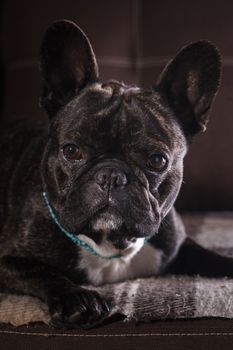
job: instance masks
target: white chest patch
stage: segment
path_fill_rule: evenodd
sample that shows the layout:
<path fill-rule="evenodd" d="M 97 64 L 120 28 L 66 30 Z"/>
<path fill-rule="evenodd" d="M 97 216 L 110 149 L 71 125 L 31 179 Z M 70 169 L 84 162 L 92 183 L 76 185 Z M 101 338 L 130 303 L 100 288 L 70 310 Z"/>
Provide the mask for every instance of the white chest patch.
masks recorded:
<path fill-rule="evenodd" d="M 89 252 L 83 249 L 81 250 L 79 263 L 78 267 L 84 270 L 88 277 L 90 283 L 97 286 L 103 284 L 108 283 L 121 282 L 130 279 L 142 277 L 147 277 L 155 275 L 159 273 L 162 265 L 162 251 L 153 247 L 149 244 L 144 244 L 144 239 L 140 238 L 130 247 L 130 251 L 120 258 L 110 259 L 106 259 L 93 255 Z"/>

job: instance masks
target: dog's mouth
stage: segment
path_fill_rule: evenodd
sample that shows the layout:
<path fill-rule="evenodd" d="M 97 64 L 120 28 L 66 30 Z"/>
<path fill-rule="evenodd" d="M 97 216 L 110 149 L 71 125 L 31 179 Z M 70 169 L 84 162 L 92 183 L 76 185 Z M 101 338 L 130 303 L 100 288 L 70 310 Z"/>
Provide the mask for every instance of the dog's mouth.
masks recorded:
<path fill-rule="evenodd" d="M 112 231 L 116 231 L 119 230 L 123 226 L 124 220 L 122 216 L 115 208 L 109 207 L 105 207 L 91 218 L 90 223 L 91 229 L 95 232 L 102 232 L 106 234 L 107 234 Z"/>
<path fill-rule="evenodd" d="M 83 229 L 79 232 L 78 237 L 83 241 L 94 249 L 98 253 L 105 256 L 111 255 L 115 255 L 119 254 L 124 256 L 130 254 L 137 247 L 142 246 L 145 240 L 144 236 L 139 236 L 133 232 L 128 229 L 125 223 L 123 216 L 115 209 L 107 207 L 103 209 L 94 215 L 88 222 Z"/>

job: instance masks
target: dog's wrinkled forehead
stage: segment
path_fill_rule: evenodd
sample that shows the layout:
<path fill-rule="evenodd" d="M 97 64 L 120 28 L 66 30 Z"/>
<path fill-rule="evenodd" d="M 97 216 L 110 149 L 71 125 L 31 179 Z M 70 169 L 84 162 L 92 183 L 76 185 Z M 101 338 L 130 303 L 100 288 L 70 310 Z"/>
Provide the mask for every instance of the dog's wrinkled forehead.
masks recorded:
<path fill-rule="evenodd" d="M 116 82 L 108 82 L 106 83 L 94 83 L 87 87 L 76 97 L 62 109 L 58 115 L 57 122 L 59 126 L 57 129 L 60 133 L 59 137 L 61 142 L 65 142 L 71 140 L 77 140 L 82 143 L 92 147 L 100 147 L 106 144 L 109 149 L 115 145 L 131 143 L 142 147 L 147 146 L 160 145 L 164 148 L 172 149 L 179 146 L 183 147 L 184 142 L 184 138 L 179 126 L 175 121 L 169 109 L 164 104 L 159 94 L 153 90 L 144 90 L 136 87 L 132 87 Z M 59 122 L 62 121 L 62 126 Z"/>

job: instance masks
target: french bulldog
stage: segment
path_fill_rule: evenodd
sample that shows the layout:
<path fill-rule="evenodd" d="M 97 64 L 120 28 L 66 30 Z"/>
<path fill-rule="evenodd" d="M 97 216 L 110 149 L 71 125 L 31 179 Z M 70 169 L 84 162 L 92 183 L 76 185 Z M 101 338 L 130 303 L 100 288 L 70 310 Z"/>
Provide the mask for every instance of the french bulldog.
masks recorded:
<path fill-rule="evenodd" d="M 194 43 L 182 49 L 172 61 L 167 65 L 156 83 L 147 89 L 127 85 L 117 81 L 102 82 L 99 78 L 97 62 L 89 41 L 83 31 L 74 23 L 63 20 L 55 23 L 48 29 L 42 41 L 40 61 L 42 84 L 41 104 L 49 116 L 49 127 L 41 128 L 17 125 L 3 131 L 1 136 L 0 205 L 0 292 L 34 295 L 47 303 L 53 324 L 60 327 L 90 327 L 100 322 L 108 316 L 112 300 L 105 300 L 85 285 L 97 285 L 168 273 L 210 276 L 233 276 L 233 263 L 231 259 L 216 254 L 198 246 L 186 237 L 184 226 L 173 206 L 179 192 L 183 175 L 183 160 L 194 135 L 206 129 L 210 108 L 219 86 L 221 71 L 220 53 L 211 43 L 204 41 Z"/>

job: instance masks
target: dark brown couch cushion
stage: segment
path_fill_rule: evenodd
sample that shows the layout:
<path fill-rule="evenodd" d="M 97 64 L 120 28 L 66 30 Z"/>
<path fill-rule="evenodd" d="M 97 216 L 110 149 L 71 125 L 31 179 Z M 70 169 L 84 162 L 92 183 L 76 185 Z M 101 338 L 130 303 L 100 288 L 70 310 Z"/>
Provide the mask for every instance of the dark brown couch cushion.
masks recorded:
<path fill-rule="evenodd" d="M 8 326 L 0 327 L 0 335 L 1 349 L 14 350 L 23 350 L 27 349 L 40 350 L 77 350 L 101 349 L 118 350 L 120 349 L 125 350 L 177 350 L 186 349 L 190 350 L 205 349 L 217 350 L 232 349 L 232 320 L 217 319 L 207 320 L 208 319 L 185 321 L 160 321 L 152 323 L 136 325 L 135 323 L 126 324 L 116 319 L 100 328 L 86 331 L 78 330 L 67 331 L 65 330 L 56 330 L 40 325 L 36 325 L 28 327 L 22 327 L 16 328 Z"/>

